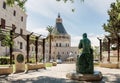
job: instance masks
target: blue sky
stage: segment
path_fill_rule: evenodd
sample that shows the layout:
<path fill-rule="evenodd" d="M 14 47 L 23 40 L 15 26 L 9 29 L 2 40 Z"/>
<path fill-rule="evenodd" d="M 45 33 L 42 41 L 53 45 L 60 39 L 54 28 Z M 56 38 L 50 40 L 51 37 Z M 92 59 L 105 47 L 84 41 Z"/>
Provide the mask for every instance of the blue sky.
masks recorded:
<path fill-rule="evenodd" d="M 115 0 L 84 0 L 86 1 L 81 3 L 80 0 L 75 0 L 75 2 L 76 3 L 72 4 L 69 2 L 65 4 L 63 1 L 59 2 L 56 2 L 56 0 L 28 0 L 26 4 L 26 8 L 27 10 L 26 12 L 28 16 L 27 21 L 27 30 L 33 32 L 40 34 L 47 35 L 48 33 L 46 30 L 46 28 L 48 25 L 53 26 L 55 26 L 55 21 L 58 15 L 59 12 L 63 20 L 63 24 L 66 30 L 71 36 L 71 45 L 74 46 L 78 46 L 79 40 L 80 40 L 83 33 L 85 32 L 89 35 L 88 36 L 92 43 L 92 45 L 99 45 L 99 40 L 98 42 L 97 37 L 100 37 L 104 35 L 105 33 L 102 27 L 103 23 L 106 23 L 108 18 L 109 18 L 107 12 L 109 8 L 110 10 L 110 4 L 113 2 L 115 2 Z M 75 12 L 70 11 L 74 8 L 75 8 Z"/>

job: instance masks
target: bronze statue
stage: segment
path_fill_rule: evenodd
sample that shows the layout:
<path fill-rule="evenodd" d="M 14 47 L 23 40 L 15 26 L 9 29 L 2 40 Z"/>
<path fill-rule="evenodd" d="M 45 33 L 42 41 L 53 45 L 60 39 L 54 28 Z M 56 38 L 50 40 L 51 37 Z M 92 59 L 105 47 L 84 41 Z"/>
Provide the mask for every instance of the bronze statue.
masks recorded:
<path fill-rule="evenodd" d="M 93 51 L 91 47 L 91 43 L 89 39 L 88 40 L 87 35 L 85 32 L 83 35 L 83 39 L 81 39 L 78 47 L 79 49 L 83 48 L 81 55 L 78 55 L 77 58 L 76 67 L 76 71 L 77 73 L 88 74 L 93 74 L 94 70 L 93 65 Z"/>

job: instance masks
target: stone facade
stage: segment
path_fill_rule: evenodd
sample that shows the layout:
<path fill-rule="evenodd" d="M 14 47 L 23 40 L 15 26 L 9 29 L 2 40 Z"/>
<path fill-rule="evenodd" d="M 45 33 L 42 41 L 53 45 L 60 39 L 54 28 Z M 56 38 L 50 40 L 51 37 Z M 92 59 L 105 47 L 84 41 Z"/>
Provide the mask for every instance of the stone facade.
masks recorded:
<path fill-rule="evenodd" d="M 13 49 L 16 50 L 22 51 L 26 56 L 26 38 L 25 36 L 30 33 L 30 31 L 29 33 L 26 29 L 27 15 L 22 9 L 21 9 L 16 5 L 12 7 L 11 7 L 6 4 L 6 0 L 0 0 L 0 11 L 1 9 L 0 14 L 0 25 L 2 25 L 2 20 L 4 20 L 4 25 L 6 26 L 2 29 L 8 30 L 6 29 L 13 30 L 11 29 L 15 28 L 15 32 L 14 36 L 16 37 L 13 38 L 14 44 L 14 45 Z M 7 55 L 5 54 L 9 55 L 9 47 L 5 47 L 1 46 L 1 40 L 0 42 L 0 56 L 3 55 Z"/>
<path fill-rule="evenodd" d="M 27 21 L 27 17 L 26 13 L 17 6 L 16 5 L 12 7 L 11 7 L 7 5 L 4 6 L 6 7 L 3 7 L 5 2 L 5 0 L 0 0 L 0 11 L 1 9 L 0 16 L 0 20 L 3 19 L 5 20 L 5 25 L 8 26 L 12 26 L 10 27 L 5 27 L 6 29 L 10 28 L 8 29 L 12 28 L 13 24 L 16 28 L 15 32 L 18 33 L 20 33 L 21 29 L 23 32 L 23 34 L 26 34 L 27 30 L 26 32 L 26 21 L 27 23 L 26 19 Z M 1 25 L 1 21 L 0 23 Z"/>
<path fill-rule="evenodd" d="M 27 41 L 26 35 L 32 33 L 26 30 L 27 14 L 21 9 L 16 5 L 12 7 L 8 6 L 5 2 L 7 0 L 0 0 L 0 11 L 1 9 L 0 16 L 0 25 L 2 25 L 2 20 L 4 20 L 5 21 L 4 26 L 5 24 L 5 28 L 3 28 L 7 30 L 8 29 L 12 30 L 12 28 L 16 28 L 15 31 L 14 37 L 13 42 L 14 40 L 14 45 L 13 50 L 16 51 L 20 51 L 24 53 L 26 57 L 27 53 L 26 50 L 27 44 L 26 39 Z M 1 40 L 0 43 L 0 56 L 9 55 L 9 47 L 6 47 L 1 45 Z M 28 47 L 30 47 L 29 56 L 31 57 L 35 57 L 35 40 L 34 42 L 30 42 L 30 46 Z M 42 57 L 42 47 L 40 43 L 38 46 L 38 57 Z"/>

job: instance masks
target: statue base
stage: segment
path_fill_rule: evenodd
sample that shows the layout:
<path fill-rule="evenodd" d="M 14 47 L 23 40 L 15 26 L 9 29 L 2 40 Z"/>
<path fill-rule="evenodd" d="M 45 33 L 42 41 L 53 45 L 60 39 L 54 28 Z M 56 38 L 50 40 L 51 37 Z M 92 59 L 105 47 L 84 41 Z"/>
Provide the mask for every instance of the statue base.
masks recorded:
<path fill-rule="evenodd" d="M 101 81 L 103 76 L 102 77 L 102 73 L 98 71 L 94 71 L 94 74 L 84 74 L 73 72 L 67 73 L 66 77 L 73 80 L 84 81 Z"/>

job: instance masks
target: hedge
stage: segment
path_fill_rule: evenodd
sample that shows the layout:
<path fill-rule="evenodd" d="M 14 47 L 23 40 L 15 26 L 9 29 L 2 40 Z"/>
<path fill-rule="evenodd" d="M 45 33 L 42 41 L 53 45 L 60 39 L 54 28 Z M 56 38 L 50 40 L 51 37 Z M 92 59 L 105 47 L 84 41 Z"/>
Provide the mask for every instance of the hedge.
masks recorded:
<path fill-rule="evenodd" d="M 0 58 L 0 65 L 10 64 L 10 58 Z M 12 63 L 14 64 L 14 60 Z"/>

